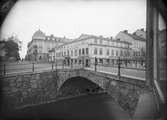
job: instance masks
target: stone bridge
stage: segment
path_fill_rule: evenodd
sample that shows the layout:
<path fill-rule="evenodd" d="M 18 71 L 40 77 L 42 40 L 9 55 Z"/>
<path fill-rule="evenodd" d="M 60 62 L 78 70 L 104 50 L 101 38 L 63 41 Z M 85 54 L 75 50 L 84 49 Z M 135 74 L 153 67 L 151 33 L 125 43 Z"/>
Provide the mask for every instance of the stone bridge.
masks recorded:
<path fill-rule="evenodd" d="M 30 73 L 11 76 L 6 76 L 2 77 L 2 84 L 3 104 L 6 108 L 8 106 L 9 109 L 17 108 L 25 106 L 29 106 L 33 105 L 46 103 L 48 102 L 66 98 L 66 97 L 70 97 L 68 95 L 64 96 L 64 92 L 69 91 L 69 89 L 65 91 L 61 90 L 68 86 L 68 84 L 73 84 L 71 88 L 76 87 L 75 83 L 79 81 L 82 79 L 81 85 L 83 89 L 86 89 L 92 87 L 97 87 L 101 90 L 106 92 L 112 96 L 115 100 L 117 102 L 118 102 L 123 109 L 133 114 L 137 104 L 139 96 L 144 93 L 149 91 L 148 87 L 146 86 L 145 81 L 123 77 L 118 77 L 114 75 L 103 73 L 92 71 L 81 69 L 61 69 L 54 71 L 50 71 L 38 73 Z M 74 82 L 69 82 L 69 81 L 73 81 Z M 77 81 L 75 80 L 73 79 L 77 79 Z"/>

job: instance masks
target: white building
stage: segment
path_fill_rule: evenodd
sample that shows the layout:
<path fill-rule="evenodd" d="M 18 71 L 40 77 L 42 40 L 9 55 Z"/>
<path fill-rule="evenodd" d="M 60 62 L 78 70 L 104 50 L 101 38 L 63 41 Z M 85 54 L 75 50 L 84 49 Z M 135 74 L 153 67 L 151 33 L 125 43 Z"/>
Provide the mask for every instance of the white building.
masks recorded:
<path fill-rule="evenodd" d="M 57 46 L 64 43 L 68 41 L 68 39 L 64 38 L 56 37 L 52 35 L 48 36 L 47 36 L 40 30 L 39 30 L 35 32 L 32 37 L 32 40 L 29 42 L 27 47 L 28 47 L 26 58 L 29 60 L 44 61 L 48 61 L 50 60 L 50 56 L 53 56 L 48 54 L 51 52 L 48 52 Z"/>
<path fill-rule="evenodd" d="M 115 38 L 121 41 L 126 41 L 130 43 L 131 43 L 130 47 L 132 50 L 131 54 L 130 56 L 134 58 L 141 58 L 143 57 L 144 59 L 146 52 L 146 31 L 145 33 L 144 29 L 139 29 L 141 30 L 138 30 L 132 34 L 130 32 L 129 34 L 127 30 L 122 31 L 117 34 Z"/>
<path fill-rule="evenodd" d="M 130 48 L 130 43 L 128 42 L 123 41 L 115 40 L 112 38 L 105 38 L 101 36 L 96 36 L 92 35 L 82 34 L 79 38 L 75 39 L 72 41 L 61 45 L 56 47 L 55 50 L 55 59 L 58 61 L 64 61 L 66 64 L 77 63 L 81 64 L 82 63 L 85 65 L 89 65 L 89 64 L 94 62 L 95 58 L 96 57 L 99 63 L 106 63 L 113 62 L 115 61 L 110 61 L 110 58 L 127 57 L 129 56 Z"/>
<path fill-rule="evenodd" d="M 140 37 L 144 39 L 146 39 L 146 33 L 143 28 L 141 29 L 139 29 L 134 32 L 134 34 L 135 34 Z"/>

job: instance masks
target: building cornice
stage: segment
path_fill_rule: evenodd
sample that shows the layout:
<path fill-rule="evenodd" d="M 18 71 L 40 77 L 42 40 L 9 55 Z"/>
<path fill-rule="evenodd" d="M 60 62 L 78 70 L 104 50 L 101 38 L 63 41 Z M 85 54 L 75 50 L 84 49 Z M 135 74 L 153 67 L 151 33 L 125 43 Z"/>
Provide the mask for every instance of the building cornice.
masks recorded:
<path fill-rule="evenodd" d="M 105 47 L 110 47 L 119 48 L 126 49 L 130 49 L 128 48 L 122 47 L 109 45 L 97 44 L 89 44 L 87 45 L 92 45 Z"/>

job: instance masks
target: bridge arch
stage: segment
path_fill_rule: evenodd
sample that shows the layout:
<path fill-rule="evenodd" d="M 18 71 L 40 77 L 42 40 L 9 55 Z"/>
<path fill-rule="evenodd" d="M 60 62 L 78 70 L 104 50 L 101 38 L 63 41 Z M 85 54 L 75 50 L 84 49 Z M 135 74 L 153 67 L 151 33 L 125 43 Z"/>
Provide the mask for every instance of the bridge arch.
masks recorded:
<path fill-rule="evenodd" d="M 58 90 L 59 92 L 60 93 L 64 95 L 73 95 L 80 94 L 95 93 L 101 91 L 103 91 L 103 89 L 97 84 L 87 78 L 79 76 L 75 76 L 77 77 L 72 77 L 64 81 L 64 82 L 60 87 Z"/>

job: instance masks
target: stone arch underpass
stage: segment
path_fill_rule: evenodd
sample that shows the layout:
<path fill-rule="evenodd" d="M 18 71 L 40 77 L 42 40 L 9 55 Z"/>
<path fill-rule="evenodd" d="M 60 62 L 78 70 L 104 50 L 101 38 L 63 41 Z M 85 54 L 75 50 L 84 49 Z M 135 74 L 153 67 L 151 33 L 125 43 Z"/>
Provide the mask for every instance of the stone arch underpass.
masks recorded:
<path fill-rule="evenodd" d="M 104 90 L 103 88 L 102 88 L 97 84 L 93 82 L 87 78 L 79 76 L 75 76 L 77 77 L 72 77 L 66 80 L 61 86 L 58 90 L 59 93 L 63 96 L 74 95 L 72 96 L 79 95 L 93 93 L 97 93 Z"/>

